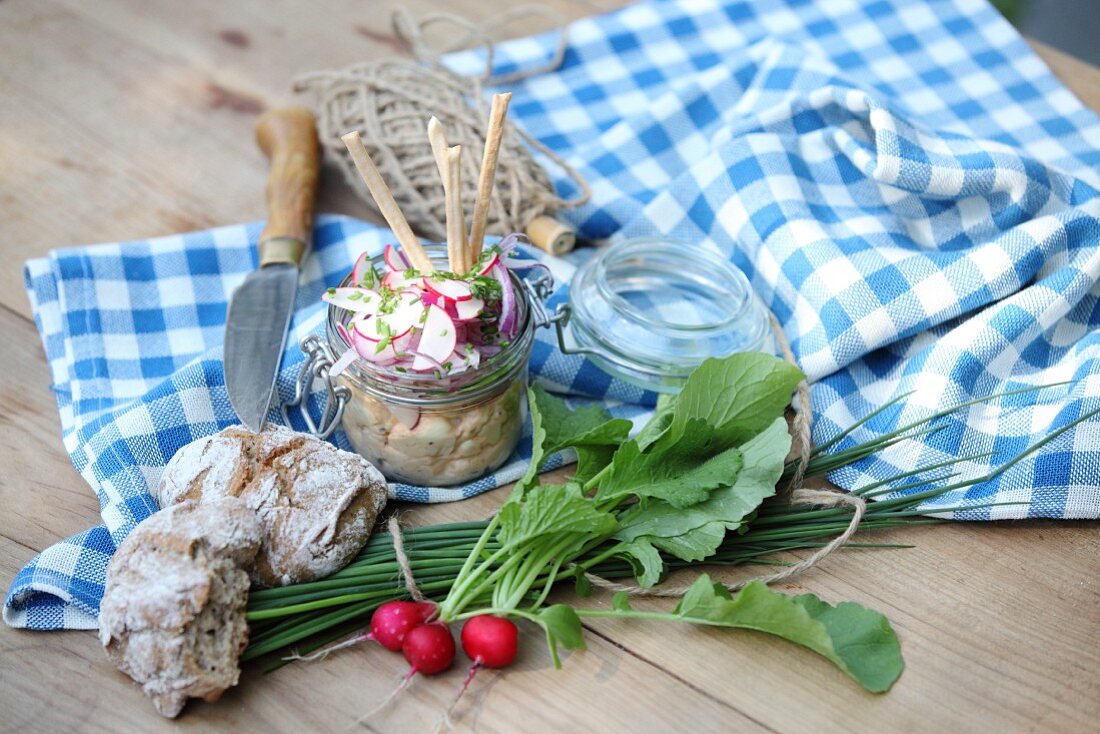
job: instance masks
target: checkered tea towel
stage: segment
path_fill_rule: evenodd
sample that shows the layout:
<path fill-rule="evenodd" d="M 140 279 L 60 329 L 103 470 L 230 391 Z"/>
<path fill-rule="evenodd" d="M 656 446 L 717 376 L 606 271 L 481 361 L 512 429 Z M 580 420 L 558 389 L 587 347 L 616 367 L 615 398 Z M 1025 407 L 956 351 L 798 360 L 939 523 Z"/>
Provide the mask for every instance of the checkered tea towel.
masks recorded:
<path fill-rule="evenodd" d="M 730 257 L 781 321 L 813 386 L 815 439 L 819 444 L 896 396 L 903 401 L 863 425 L 853 440 L 879 436 L 949 405 L 1026 386 L 1061 383 L 1042 391 L 1014 394 L 965 408 L 928 435 L 832 475 L 843 488 L 859 487 L 924 463 L 981 456 L 952 468 L 964 476 L 979 476 L 1100 405 L 1100 225 L 1100 121 L 1062 86 L 1008 24 L 985 2 L 648 2 L 570 25 L 566 59 L 560 70 L 513 85 L 512 117 L 585 174 L 594 189 L 591 204 L 568 215 L 588 240 L 661 233 Z M 104 525 L 47 549 L 16 577 L 3 611 L 8 624 L 42 629 L 94 626 L 106 563 L 117 542 L 155 507 L 147 490 L 178 446 L 235 422 L 224 392 L 220 347 L 227 296 L 254 265 L 253 244 L 260 227 L 251 225 L 146 241 L 58 251 L 27 264 L 27 283 L 57 390 L 66 447 L 102 502 Z M 970 504 L 957 518 L 1100 517 L 1100 421 L 1086 421 L 1046 445 L 1040 453 L 977 487 L 948 493 L 937 506 Z M 326 216 L 318 221 L 315 252 L 306 263 L 290 341 L 320 329 L 323 311 L 316 300 L 322 288 L 339 280 L 362 249 L 376 251 L 387 239 L 377 227 Z M 642 419 L 653 397 L 609 377 L 582 359 L 562 355 L 545 333 L 535 346 L 531 372 L 566 392 L 606 401 L 618 413 Z M 467 496 L 516 477 L 529 447 L 496 475 L 455 491 L 395 486 L 394 496 L 425 501 Z M 550 35 L 507 43 L 496 52 L 498 74 L 545 60 L 556 40 Z M 299 356 L 290 349 L 279 380 L 280 396 L 286 399 Z M 483 61 L 475 52 L 450 57 L 455 69 L 475 71 Z M 561 282 L 583 253 L 553 263 Z"/>

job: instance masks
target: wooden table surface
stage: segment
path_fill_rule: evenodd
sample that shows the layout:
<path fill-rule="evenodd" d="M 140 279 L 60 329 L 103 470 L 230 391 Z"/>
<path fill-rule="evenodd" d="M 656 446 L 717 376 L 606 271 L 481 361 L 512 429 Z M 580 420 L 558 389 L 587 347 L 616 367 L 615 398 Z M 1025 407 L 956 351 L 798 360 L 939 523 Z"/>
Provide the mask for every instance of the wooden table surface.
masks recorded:
<path fill-rule="evenodd" d="M 263 218 L 264 161 L 252 143 L 252 125 L 261 108 L 295 101 L 288 84 L 294 74 L 396 53 L 385 10 L 360 0 L 321 3 L 103 0 L 9 0 L 0 5 L 0 254 L 0 375 L 0 580 L 4 587 L 37 551 L 98 521 L 97 502 L 62 450 L 46 364 L 23 289 L 20 262 L 56 246 L 151 236 Z M 517 664 L 505 673 L 482 672 L 456 711 L 456 727 L 484 732 L 539 731 L 659 732 L 668 731 L 1100 731 L 1100 531 L 1091 523 L 1022 522 L 950 525 L 880 533 L 883 542 L 916 543 L 916 549 L 842 552 L 784 589 L 813 591 L 829 601 L 853 599 L 884 612 L 899 631 L 907 668 L 891 694 L 867 695 L 821 657 L 762 635 L 597 619 L 587 624 L 589 651 L 568 656 L 562 671 L 552 669 L 542 641 L 529 634 Z M 175 724 L 159 718 L 137 688 L 108 662 L 92 632 L 30 633 L 0 626 L 0 728 L 4 731 L 343 731 L 394 688 L 404 661 L 371 646 L 338 654 L 320 664 L 291 666 L 267 677 L 252 669 L 218 704 L 191 704 Z M 431 730 L 465 673 L 459 668 L 435 680 L 417 680 L 400 702 L 371 720 L 374 731 Z M 1100 71 L 1041 45 L 1037 49 L 1061 78 L 1091 106 L 1100 108 Z M 417 523 L 484 517 L 501 498 L 499 491 L 460 504 L 415 509 Z M 442 9 L 482 20 L 493 11 L 490 0 L 413 0 L 405 4 L 418 16 Z M 365 215 L 365 206 L 327 169 L 320 210 Z M 544 0 L 570 18 L 618 6 L 621 0 Z M 541 29 L 519 23 L 509 33 L 524 34 Z"/>

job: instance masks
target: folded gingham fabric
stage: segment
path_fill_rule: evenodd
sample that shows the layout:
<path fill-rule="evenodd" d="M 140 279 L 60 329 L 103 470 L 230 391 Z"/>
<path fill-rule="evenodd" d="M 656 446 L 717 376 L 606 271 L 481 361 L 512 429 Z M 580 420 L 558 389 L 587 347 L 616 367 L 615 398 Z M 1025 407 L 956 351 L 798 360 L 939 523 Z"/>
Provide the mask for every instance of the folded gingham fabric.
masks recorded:
<path fill-rule="evenodd" d="M 940 421 L 940 430 L 831 475 L 842 488 L 859 487 L 924 464 L 971 456 L 950 471 L 977 478 L 1100 405 L 1100 179 L 1100 120 L 1063 87 L 1007 23 L 985 2 L 681 2 L 647 2 L 572 24 L 562 68 L 512 85 L 511 117 L 583 172 L 594 190 L 590 204 L 567 215 L 585 239 L 600 240 L 660 234 L 727 256 L 748 275 L 757 293 L 777 316 L 813 385 L 814 437 L 819 444 L 895 397 L 901 402 L 864 424 L 849 440 L 866 440 L 972 398 L 1013 391 Z M 102 502 L 104 525 L 47 549 L 16 577 L 3 611 L 8 624 L 39 629 L 94 626 L 105 566 L 115 545 L 155 507 L 147 490 L 178 446 L 235 422 L 225 394 L 220 349 L 227 297 L 253 266 L 257 224 L 154 240 L 58 251 L 26 265 L 27 284 L 57 391 L 66 448 Z M 976 487 L 951 492 L 928 508 L 964 505 L 957 518 L 1100 518 L 1100 422 L 1089 420 L 1066 431 L 1035 455 Z M 341 279 L 360 250 L 379 250 L 388 233 L 346 217 L 321 217 L 314 252 L 305 265 L 290 342 L 321 329 L 320 289 Z M 611 378 L 581 358 L 562 355 L 546 332 L 536 342 L 530 370 L 541 380 L 581 399 L 601 399 L 619 414 L 643 421 L 654 396 Z M 516 478 L 530 453 L 528 440 L 499 474 L 455 490 L 393 486 L 395 497 L 428 502 L 467 496 Z M 506 43 L 495 52 L 498 74 L 545 61 L 557 39 L 549 35 Z M 291 345 L 279 379 L 280 398 L 287 399 L 301 357 Z M 459 71 L 477 71 L 484 59 L 473 51 L 448 58 Z M 549 263 L 562 284 L 586 252 Z M 566 178 L 555 177 L 562 194 L 572 193 Z M 1055 385 L 1026 393 L 1019 387 Z M 566 298 L 564 284 L 551 302 Z"/>

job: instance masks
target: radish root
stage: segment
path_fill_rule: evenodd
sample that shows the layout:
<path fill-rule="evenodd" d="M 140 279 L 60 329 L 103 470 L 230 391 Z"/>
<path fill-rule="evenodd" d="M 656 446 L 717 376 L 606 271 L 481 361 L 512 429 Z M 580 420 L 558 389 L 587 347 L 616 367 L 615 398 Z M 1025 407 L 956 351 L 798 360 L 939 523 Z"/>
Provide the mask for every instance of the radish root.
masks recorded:
<path fill-rule="evenodd" d="M 371 640 L 372 636 L 368 633 L 361 633 L 341 642 L 303 656 L 295 652 L 281 659 L 287 662 L 297 661 L 312 662 L 321 661 L 331 653 L 354 646 L 365 641 Z"/>
<path fill-rule="evenodd" d="M 403 678 L 397 687 L 381 702 L 375 707 L 357 719 L 348 729 L 348 731 L 357 728 L 391 704 L 410 684 L 417 671 L 411 668 L 408 673 Z"/>
<path fill-rule="evenodd" d="M 439 732 L 445 729 L 449 730 L 453 728 L 453 723 L 451 719 L 451 715 L 455 707 L 470 685 L 479 669 L 482 667 L 480 662 L 475 662 L 471 667 L 460 689 L 444 711 L 434 731 Z"/>

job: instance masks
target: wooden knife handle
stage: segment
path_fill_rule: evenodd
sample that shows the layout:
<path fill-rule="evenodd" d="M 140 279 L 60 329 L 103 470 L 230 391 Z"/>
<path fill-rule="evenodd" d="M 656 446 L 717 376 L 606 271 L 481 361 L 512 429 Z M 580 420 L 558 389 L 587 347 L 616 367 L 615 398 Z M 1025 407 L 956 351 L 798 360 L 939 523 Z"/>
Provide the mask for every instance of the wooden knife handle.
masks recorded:
<path fill-rule="evenodd" d="M 287 108 L 267 111 L 257 123 L 256 138 L 258 145 L 271 162 L 266 188 L 268 220 L 259 240 L 260 267 L 275 263 L 290 263 L 297 266 L 311 242 L 313 213 L 319 177 L 320 159 L 315 119 L 312 112 L 305 108 Z"/>

